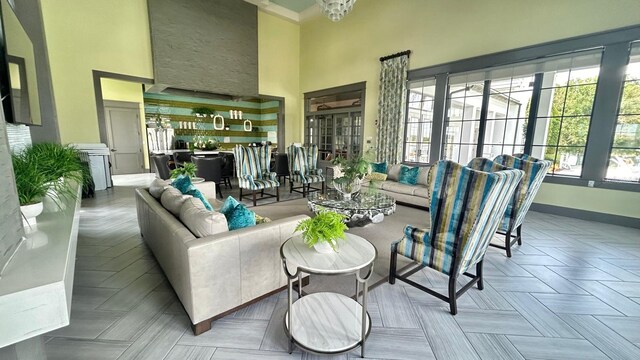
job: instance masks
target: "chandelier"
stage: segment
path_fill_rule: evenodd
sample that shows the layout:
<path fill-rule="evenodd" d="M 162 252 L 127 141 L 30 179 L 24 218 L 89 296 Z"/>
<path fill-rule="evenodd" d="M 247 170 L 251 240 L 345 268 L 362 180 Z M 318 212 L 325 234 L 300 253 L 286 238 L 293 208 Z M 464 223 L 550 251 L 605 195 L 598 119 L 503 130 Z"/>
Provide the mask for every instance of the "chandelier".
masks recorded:
<path fill-rule="evenodd" d="M 325 14 L 331 21 L 335 22 L 339 21 L 347 14 L 351 11 L 356 0 L 316 0 L 318 4 Z"/>

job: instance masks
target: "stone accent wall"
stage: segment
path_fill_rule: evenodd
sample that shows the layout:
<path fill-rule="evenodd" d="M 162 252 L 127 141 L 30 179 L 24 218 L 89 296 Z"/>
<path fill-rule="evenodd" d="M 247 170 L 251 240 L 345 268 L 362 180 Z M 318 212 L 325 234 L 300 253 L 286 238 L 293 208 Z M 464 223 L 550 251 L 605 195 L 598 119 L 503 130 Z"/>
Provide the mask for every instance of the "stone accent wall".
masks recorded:
<path fill-rule="evenodd" d="M 148 0 L 154 68 L 155 85 L 238 96 L 258 96 L 258 48 L 257 25 L 257 6 L 241 0 L 192 0 L 186 1 L 164 0 Z"/>
<path fill-rule="evenodd" d="M 5 266 L 15 251 L 23 235 L 23 229 L 18 199 L 15 184 L 6 129 L 6 124 L 3 113 L 0 105 L 0 205 L 0 217 L 2 224 L 0 227 L 0 276 Z"/>

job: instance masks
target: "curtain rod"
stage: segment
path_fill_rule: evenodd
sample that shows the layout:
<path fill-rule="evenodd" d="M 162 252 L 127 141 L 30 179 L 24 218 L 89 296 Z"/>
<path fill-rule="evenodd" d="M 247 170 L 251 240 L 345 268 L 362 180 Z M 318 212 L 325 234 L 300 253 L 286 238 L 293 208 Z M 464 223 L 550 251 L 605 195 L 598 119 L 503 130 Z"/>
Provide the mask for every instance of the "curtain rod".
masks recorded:
<path fill-rule="evenodd" d="M 405 55 L 409 56 L 411 54 L 411 50 L 407 50 L 400 52 L 396 53 L 386 56 L 381 57 L 378 59 L 382 62 L 393 58 L 398 57 Z"/>

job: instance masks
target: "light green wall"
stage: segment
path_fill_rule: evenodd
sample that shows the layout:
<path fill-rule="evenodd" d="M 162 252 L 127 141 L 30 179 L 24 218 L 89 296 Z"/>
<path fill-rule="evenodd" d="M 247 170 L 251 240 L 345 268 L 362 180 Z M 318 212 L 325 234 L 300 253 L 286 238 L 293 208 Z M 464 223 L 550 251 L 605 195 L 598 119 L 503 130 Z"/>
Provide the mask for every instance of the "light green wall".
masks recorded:
<path fill-rule="evenodd" d="M 269 14 L 258 11 L 258 54 L 259 76 L 259 94 L 285 97 L 285 146 L 299 140 L 298 135 L 302 129 L 300 81 L 300 26 Z"/>
<path fill-rule="evenodd" d="M 143 129 L 143 135 L 146 128 L 145 120 L 144 103 L 142 85 L 139 83 L 103 78 L 101 81 L 101 87 L 103 100 L 122 101 L 138 103 L 140 111 L 139 118 L 141 123 L 139 128 Z M 143 144 L 144 160 L 145 168 L 149 168 L 149 163 L 147 141 L 146 135 L 142 137 Z"/>
<path fill-rule="evenodd" d="M 412 51 L 408 67 L 413 69 L 535 44 L 627 26 L 640 24 L 640 1 L 634 0 L 539 0 L 535 1 L 515 0 L 455 0 L 361 0 L 356 3 L 352 12 L 338 23 L 333 23 L 322 15 L 302 23 L 300 35 L 300 90 L 306 92 L 363 81 L 367 82 L 364 137 L 376 137 L 374 122 L 377 116 L 379 57 L 408 49 Z M 620 191 L 544 184 L 536 201 L 541 203 L 640 218 L 640 194 Z M 302 126 L 296 132 L 296 140 L 302 140 Z"/>
<path fill-rule="evenodd" d="M 153 75 L 147 5 L 146 0 L 115 0 L 111 1 L 91 0 L 42 0 L 41 5 L 51 71 L 51 75 L 59 125 L 60 136 L 63 143 L 76 142 L 100 142 L 92 70 L 97 70 L 152 79 Z"/>

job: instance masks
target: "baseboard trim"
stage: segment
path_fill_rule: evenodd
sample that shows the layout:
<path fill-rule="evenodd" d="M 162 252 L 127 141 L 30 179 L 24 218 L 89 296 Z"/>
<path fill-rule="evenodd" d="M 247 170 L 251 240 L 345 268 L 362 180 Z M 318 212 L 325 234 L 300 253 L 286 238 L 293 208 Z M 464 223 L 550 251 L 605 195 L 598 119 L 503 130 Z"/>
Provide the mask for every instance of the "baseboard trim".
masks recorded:
<path fill-rule="evenodd" d="M 544 204 L 533 203 L 530 209 L 534 211 L 569 217 L 585 220 L 623 226 L 635 228 L 640 228 L 640 219 L 631 217 L 624 216 L 590 211 Z"/>

